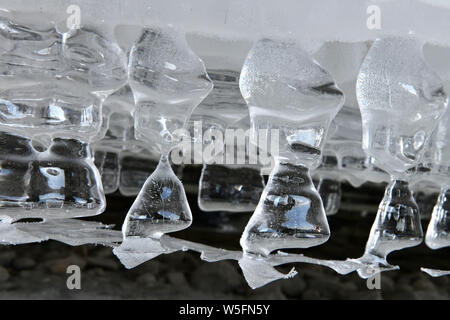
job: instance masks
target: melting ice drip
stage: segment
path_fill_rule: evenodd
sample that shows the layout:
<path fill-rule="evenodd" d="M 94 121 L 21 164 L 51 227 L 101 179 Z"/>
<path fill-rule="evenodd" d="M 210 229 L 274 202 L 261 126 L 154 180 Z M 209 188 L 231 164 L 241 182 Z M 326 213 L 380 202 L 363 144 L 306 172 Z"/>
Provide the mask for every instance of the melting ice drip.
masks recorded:
<path fill-rule="evenodd" d="M 450 149 L 448 143 L 450 136 L 450 132 L 449 128 L 450 122 L 450 113 L 448 107 L 432 136 L 424 157 L 422 167 L 426 169 L 417 174 L 417 180 L 424 181 L 440 188 L 440 193 L 433 208 L 425 237 L 425 242 L 428 247 L 434 250 L 450 246 L 450 217 L 449 213 L 450 207 Z M 450 271 L 422 268 L 423 271 L 435 277 L 450 274 Z"/>
<path fill-rule="evenodd" d="M 409 189 L 406 172 L 410 168 L 417 165 L 431 134 L 445 110 L 448 102 L 441 80 L 425 63 L 422 51 L 422 44 L 413 38 L 394 37 L 375 40 L 361 67 L 357 82 L 357 97 L 361 111 L 363 127 L 363 150 L 374 159 L 376 164 L 387 171 L 391 176 L 392 181 L 387 187 L 369 236 L 365 253 L 359 261 L 368 265 L 367 269 L 358 270 L 363 277 L 369 277 L 380 266 L 388 266 L 386 258 L 390 252 L 418 245 L 423 237 L 418 207 Z"/>
<path fill-rule="evenodd" d="M 192 216 L 182 183 L 173 172 L 168 159 L 170 150 L 180 142 L 182 137 L 178 135 L 177 130 L 185 128 L 188 120 L 194 109 L 212 90 L 212 83 L 207 74 L 204 64 L 189 47 L 183 34 L 173 28 L 169 27 L 165 29 L 144 29 L 139 38 L 131 49 L 130 53 L 128 70 L 131 88 L 135 97 L 136 108 L 134 113 L 136 136 L 147 143 L 156 145 L 161 155 L 160 161 L 155 171 L 147 180 L 128 213 L 123 228 L 124 239 L 160 238 L 163 234 L 180 230 L 189 227 L 192 221 Z M 122 244 L 126 247 L 130 242 Z"/>
<path fill-rule="evenodd" d="M 434 207 L 425 237 L 425 242 L 432 250 L 450 246 L 449 221 L 448 211 L 450 208 L 450 190 L 450 150 L 448 143 L 450 136 L 449 123 L 450 125 L 450 113 L 448 108 L 433 134 L 429 145 L 427 149 L 423 161 L 423 167 L 427 169 L 422 173 L 418 175 L 420 180 L 424 180 L 438 186 L 441 190 Z"/>
<path fill-rule="evenodd" d="M 118 45 L 104 38 L 99 32 L 85 28 L 60 33 L 49 19 L 39 14 L 27 15 L 3 12 L 0 18 L 0 40 L 6 49 L 0 53 L 0 94 L 1 164 L 0 216 L 9 221 L 26 217 L 61 218 L 88 216 L 101 213 L 106 205 L 99 174 L 93 163 L 88 144 L 97 133 L 101 123 L 101 109 L 104 99 L 126 81 L 125 57 Z"/>
<path fill-rule="evenodd" d="M 245 252 L 267 256 L 275 249 L 284 248 L 306 248 L 324 243 L 329 238 L 329 229 L 322 202 L 312 182 L 309 172 L 319 161 L 328 126 L 343 104 L 344 95 L 336 86 L 330 74 L 314 61 L 300 48 L 292 42 L 263 39 L 255 44 L 248 55 L 241 73 L 240 86 L 242 94 L 248 105 L 253 129 L 280 129 L 280 155 L 274 155 L 276 163 L 256 209 L 246 227 L 241 239 L 241 245 Z"/>

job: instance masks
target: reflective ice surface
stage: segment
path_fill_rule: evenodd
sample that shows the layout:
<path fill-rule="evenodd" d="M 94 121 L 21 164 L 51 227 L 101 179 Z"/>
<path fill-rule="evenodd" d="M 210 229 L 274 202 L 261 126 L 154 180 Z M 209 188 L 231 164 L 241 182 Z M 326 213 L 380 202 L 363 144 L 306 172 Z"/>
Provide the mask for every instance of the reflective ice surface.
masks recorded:
<path fill-rule="evenodd" d="M 309 172 L 310 167 L 318 164 L 329 124 L 344 102 L 344 95 L 336 86 L 330 74 L 309 57 L 297 44 L 291 42 L 262 39 L 255 44 L 248 55 L 241 73 L 240 86 L 242 94 L 249 107 L 251 122 L 254 132 L 263 129 L 279 129 L 280 138 L 279 154 L 275 155 L 276 163 L 256 209 L 245 229 L 240 242 L 245 252 L 267 255 L 273 250 L 281 248 L 304 248 L 321 244 L 327 240 L 330 232 L 321 199 L 312 182 Z"/>
<path fill-rule="evenodd" d="M 0 55 L 0 123 L 2 156 L 0 157 L 3 183 L 9 183 L 9 187 L 2 189 L 0 196 L 0 215 L 16 219 L 27 217 L 63 218 L 94 215 L 102 212 L 105 206 L 101 180 L 88 146 L 90 139 L 96 135 L 101 126 L 101 107 L 105 98 L 125 82 L 125 56 L 117 44 L 105 38 L 97 31 L 83 28 L 70 30 L 62 35 L 51 20 L 40 14 L 11 14 L 2 11 L 0 18 L 0 40 L 10 44 Z"/>
<path fill-rule="evenodd" d="M 182 183 L 174 173 L 170 165 L 168 157 L 170 150 L 180 142 L 181 137 L 176 130 L 185 129 L 189 118 L 193 110 L 212 90 L 212 83 L 208 76 L 204 65 L 200 58 L 190 49 L 183 34 L 169 27 L 165 29 L 144 29 L 132 48 L 130 54 L 128 70 L 130 79 L 130 85 L 134 95 L 136 106 L 134 113 L 136 136 L 147 143 L 156 145 L 161 155 L 160 161 L 155 171 L 147 180 L 129 211 L 127 215 L 122 229 L 124 237 L 159 238 L 165 233 L 177 231 L 189 227 L 192 221 L 192 216 Z"/>
<path fill-rule="evenodd" d="M 112 35 L 103 33 L 104 10 L 84 10 L 87 3 L 83 1 L 83 20 L 90 15 L 103 22 L 63 33 L 53 17 L 0 10 L 0 243 L 5 244 L 31 243 L 54 239 L 74 246 L 89 243 L 115 246 L 114 252 L 127 268 L 132 268 L 159 255 L 188 250 L 199 252 L 205 261 L 236 260 L 251 287 L 256 288 L 276 280 L 295 276 L 295 269 L 283 275 L 275 266 L 292 263 L 310 263 L 328 267 L 343 275 L 356 271 L 363 278 L 398 268 L 386 261 L 388 253 L 419 244 L 422 236 L 417 206 L 408 187 L 409 182 L 419 191 L 433 192 L 442 188 L 427 231 L 426 244 L 433 249 L 448 246 L 447 199 L 449 183 L 448 120 L 441 121 L 427 149 L 427 140 L 448 102 L 443 87 L 449 87 L 447 64 L 435 63 L 433 72 L 425 62 L 420 43 L 411 37 L 390 37 L 376 41 L 365 59 L 373 37 L 386 31 L 371 31 L 347 37 L 352 42 L 327 41 L 322 45 L 299 36 L 309 49 L 321 47 L 314 55 L 320 65 L 291 41 L 263 40 L 255 45 L 244 65 L 241 86 L 248 108 L 238 89 L 239 70 L 254 37 L 254 24 L 270 16 L 274 5 L 264 4 L 262 10 L 245 10 L 247 5 L 230 4 L 224 23 L 213 14 L 189 23 L 188 38 L 196 53 L 189 48 L 182 32 L 164 27 L 144 28 L 137 38 L 117 33 L 123 51 L 131 53 L 129 67 L 130 83 L 125 84 L 125 57 Z M 279 129 L 281 133 L 277 163 L 258 206 L 258 201 L 264 185 L 259 166 L 205 165 L 199 185 L 199 207 L 207 211 L 255 211 L 242 240 L 244 251 L 232 251 L 170 237 L 164 234 L 188 227 L 192 219 L 183 186 L 171 168 L 166 155 L 180 140 L 180 130 L 189 121 L 202 120 L 204 127 L 229 128 L 247 116 L 250 111 L 253 129 Z M 391 173 L 393 178 L 380 205 L 363 257 L 358 259 L 328 260 L 275 251 L 279 248 L 302 248 L 325 242 L 330 232 L 324 213 L 334 214 L 339 206 L 339 185 L 346 180 L 356 187 L 368 182 L 389 182 Z M 48 219 L 95 215 L 105 208 L 103 193 L 112 193 L 117 190 L 128 196 L 139 195 L 126 220 L 123 234 L 99 223 L 67 219 Z M 143 1 L 152 10 L 137 12 L 140 20 L 123 13 L 140 7 L 134 3 L 122 8 L 124 12 L 112 13 L 113 23 L 126 21 L 142 25 L 155 17 L 155 12 L 164 13 L 163 9 Z M 205 33 L 240 36 L 246 39 L 215 39 L 212 46 L 196 28 L 208 23 L 214 26 Z M 422 28 L 422 38 L 442 43 L 442 30 Z M 211 64 L 209 74 L 216 87 L 209 96 L 211 85 L 206 69 L 197 54 Z M 40 223 L 12 222 L 30 217 L 45 217 Z M 446 275 L 449 271 L 421 268 L 432 276 Z M 308 19 L 298 19 L 298 10 L 291 10 L 300 27 Z M 342 91 L 346 96 L 345 107 L 334 117 L 343 101 Z M 319 182 L 316 192 L 308 170 Z M 298 29 L 301 34 L 318 31 L 303 27 Z M 387 15 L 391 4 L 383 5 L 383 16 Z M 68 1 L 55 2 L 59 11 Z M 231 26 L 233 32 L 223 34 L 225 26 Z M 284 26 L 274 32 L 285 36 Z M 162 161 L 151 176 L 162 152 Z M 333 38 L 343 37 L 333 29 Z M 357 85 L 356 76 L 364 59 Z M 42 8 L 31 0 L 30 7 Z M 384 30 L 390 19 L 383 19 Z"/>
<path fill-rule="evenodd" d="M 168 27 L 163 29 L 144 29 L 134 45 L 130 51 L 129 70 L 130 83 L 136 103 L 136 109 L 134 113 L 136 134 L 141 140 L 153 143 L 159 148 L 159 152 L 167 153 L 180 139 L 178 129 L 184 129 L 193 110 L 212 90 L 212 83 L 207 74 L 204 64 L 200 59 L 190 48 L 181 32 Z"/>
<path fill-rule="evenodd" d="M 401 249 L 418 245 L 422 242 L 423 234 L 420 221 L 419 210 L 410 190 L 407 182 L 397 180 L 392 182 L 387 186 L 384 197 L 379 206 L 378 212 L 371 230 L 367 244 L 365 254 L 375 255 L 380 258 L 386 258 L 390 252 Z"/>
<path fill-rule="evenodd" d="M 417 164 L 426 144 L 433 130 L 447 107 L 448 99 L 444 91 L 442 82 L 437 75 L 425 62 L 422 50 L 422 43 L 414 38 L 389 37 L 376 40 L 370 49 L 361 67 L 357 82 L 357 96 L 362 116 L 363 130 L 363 148 L 368 154 L 376 159 L 377 165 L 390 173 L 402 172 Z"/>
<path fill-rule="evenodd" d="M 241 92 L 248 105 L 252 123 L 253 129 L 280 129 L 280 157 L 287 161 L 300 163 L 309 167 L 318 162 L 329 124 L 343 104 L 344 99 L 343 94 L 336 86 L 330 74 L 314 61 L 297 44 L 287 41 L 278 41 L 267 39 L 262 39 L 255 44 L 247 57 L 241 73 L 240 84 Z"/>
<path fill-rule="evenodd" d="M 1 167 L 0 174 L 0 217 L 9 217 L 13 220 L 30 217 L 60 218 L 76 217 L 90 215 L 94 215 L 103 211 L 105 206 L 102 186 L 99 173 L 93 162 L 87 144 L 75 139 L 54 138 L 47 149 L 43 151 L 36 150 L 36 146 L 31 139 L 21 136 L 3 133 L 0 136 L 0 148 L 2 156 L 0 160 Z"/>
<path fill-rule="evenodd" d="M 450 236 L 449 232 L 450 222 L 450 217 L 449 213 L 450 207 L 450 190 L 444 188 L 441 192 L 437 201 L 433 209 L 432 215 L 426 232 L 425 243 L 432 249 L 438 249 L 444 247 L 450 246 Z"/>
<path fill-rule="evenodd" d="M 147 180 L 129 211 L 123 226 L 123 231 L 124 237 L 144 237 L 159 238 L 162 234 L 181 230 L 189 227 L 192 222 L 192 216 L 182 183 L 174 173 L 167 158 L 163 156 L 156 169 Z"/>
<path fill-rule="evenodd" d="M 241 245 L 246 252 L 267 255 L 275 249 L 284 248 L 305 248 L 321 244 L 328 240 L 330 233 L 323 206 L 320 197 L 313 184 L 307 168 L 286 163 L 278 163 L 274 169 L 264 190 L 259 203 L 246 227 L 241 239 Z"/>
<path fill-rule="evenodd" d="M 358 260 L 369 265 L 387 265 L 386 258 L 390 252 L 418 245 L 422 242 L 423 233 L 420 221 L 419 209 L 412 195 L 407 181 L 414 172 L 407 170 L 417 165 L 424 151 L 427 142 L 448 104 L 448 99 L 444 91 L 442 82 L 436 74 L 424 61 L 421 42 L 412 37 L 388 37 L 374 42 L 361 67 L 357 82 L 357 97 L 362 116 L 363 134 L 363 150 L 374 159 L 375 164 L 390 174 L 392 181 L 387 187 L 369 236 L 364 255 Z"/>

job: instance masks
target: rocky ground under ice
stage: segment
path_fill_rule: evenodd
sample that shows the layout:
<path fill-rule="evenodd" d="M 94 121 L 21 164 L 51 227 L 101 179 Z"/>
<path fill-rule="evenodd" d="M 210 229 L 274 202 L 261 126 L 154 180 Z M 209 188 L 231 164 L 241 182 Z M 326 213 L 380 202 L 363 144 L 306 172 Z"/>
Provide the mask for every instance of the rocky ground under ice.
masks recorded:
<path fill-rule="evenodd" d="M 237 264 L 229 261 L 210 263 L 201 261 L 197 254 L 180 252 L 157 258 L 131 270 L 126 270 L 111 252 L 109 248 L 91 246 L 71 247 L 53 241 L 47 243 L 0 248 L 0 299 L 448 299 L 450 295 L 449 277 L 432 278 L 418 270 L 405 270 L 398 272 L 388 272 L 381 275 L 381 290 L 368 290 L 365 282 L 355 274 L 340 276 L 328 269 L 312 265 L 297 265 L 299 274 L 292 279 L 277 281 L 257 290 L 251 290 L 246 283 Z M 68 275 L 66 273 L 67 265 L 78 264 L 81 268 L 81 290 L 67 290 L 66 282 Z"/>
<path fill-rule="evenodd" d="M 178 252 L 168 255 L 163 255 L 130 270 L 123 267 L 110 248 L 91 245 L 73 247 L 54 241 L 13 246 L 0 246 L 0 299 L 229 299 L 450 299 L 450 276 L 434 278 L 420 271 L 420 267 L 450 269 L 450 248 L 432 251 L 424 245 L 391 254 L 388 259 L 390 263 L 401 266 L 401 271 L 385 272 L 381 274 L 381 290 L 369 290 L 364 280 L 354 273 L 342 277 L 326 267 L 304 264 L 290 264 L 276 268 L 286 273 L 295 265 L 298 275 L 291 279 L 277 281 L 255 290 L 249 288 L 236 261 L 225 261 L 210 263 L 201 260 L 196 252 Z M 331 259 L 357 258 L 362 254 L 373 219 L 371 213 L 364 217 L 357 213 L 341 210 L 337 215 L 329 218 L 330 227 L 333 232 L 329 241 L 321 246 L 300 251 L 308 256 Z M 240 231 L 249 217 L 241 214 L 225 215 L 217 219 L 217 214 L 196 214 L 195 202 L 189 199 L 194 212 L 194 224 L 188 231 L 174 234 L 178 237 L 228 249 L 238 249 Z M 108 224 L 116 223 L 117 230 L 132 199 L 109 198 L 109 211 L 92 219 Z M 81 269 L 81 290 L 69 290 L 66 285 L 68 265 L 78 265 Z M 422 221 L 425 230 L 427 221 Z"/>

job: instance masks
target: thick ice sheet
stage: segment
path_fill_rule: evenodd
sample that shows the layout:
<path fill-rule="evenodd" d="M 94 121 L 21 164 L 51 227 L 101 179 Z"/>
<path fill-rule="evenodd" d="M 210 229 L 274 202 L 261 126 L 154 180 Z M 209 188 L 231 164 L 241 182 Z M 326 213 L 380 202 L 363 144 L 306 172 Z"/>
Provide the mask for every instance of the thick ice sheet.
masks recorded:
<path fill-rule="evenodd" d="M 406 34 L 411 31 L 430 42 L 450 45 L 450 21 L 448 17 L 450 6 L 446 0 L 392 0 L 378 1 L 364 0 L 360 1 L 348 0 L 301 1 L 291 0 L 284 1 L 282 6 L 276 2 L 268 0 L 253 1 L 249 0 L 226 0 L 222 1 L 196 0 L 185 1 L 181 6 L 177 0 L 135 0 L 125 4 L 120 0 L 110 0 L 107 5 L 100 5 L 90 0 L 3 0 L 0 7 L 8 9 L 21 9 L 25 8 L 29 11 L 39 11 L 53 15 L 55 20 L 64 22 L 70 15 L 66 10 L 71 4 L 80 7 L 82 23 L 96 26 L 101 26 L 165 24 L 170 23 L 182 25 L 188 33 L 195 35 L 197 39 L 207 37 L 213 38 L 251 41 L 264 35 L 290 35 L 299 39 L 312 48 L 322 41 L 344 41 L 351 42 L 371 40 L 386 34 Z M 379 10 L 381 22 L 380 29 L 367 28 L 367 21 L 374 11 L 371 6 L 376 6 Z M 215 54 L 216 46 L 208 46 L 207 42 L 199 41 L 197 48 L 210 56 Z M 130 37 L 124 36 L 125 40 L 132 42 L 133 33 L 132 29 L 128 33 Z M 127 34 L 127 30 L 120 30 L 123 34 Z M 233 50 L 239 51 L 238 45 Z M 223 56 L 230 57 L 229 53 Z"/>

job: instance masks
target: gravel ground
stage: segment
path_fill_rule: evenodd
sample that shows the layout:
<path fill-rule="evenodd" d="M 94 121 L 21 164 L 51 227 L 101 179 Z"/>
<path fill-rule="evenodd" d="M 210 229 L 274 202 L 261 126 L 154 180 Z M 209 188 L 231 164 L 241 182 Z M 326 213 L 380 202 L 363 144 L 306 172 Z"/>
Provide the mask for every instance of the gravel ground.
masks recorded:
<path fill-rule="evenodd" d="M 432 268 L 450 269 L 450 248 L 432 251 L 424 245 L 393 253 L 389 257 L 389 262 L 400 265 L 401 271 L 386 272 L 381 275 L 381 290 L 368 290 L 365 280 L 360 279 L 355 273 L 343 277 L 328 268 L 307 264 L 289 264 L 278 269 L 288 272 L 294 265 L 299 273 L 294 279 L 277 281 L 255 291 L 248 287 L 236 262 L 228 261 L 209 263 L 202 261 L 197 253 L 183 252 L 160 256 L 131 270 L 125 269 L 113 254 L 111 248 L 91 245 L 73 247 L 54 241 L 43 243 L 0 247 L 0 299 L 448 299 L 450 295 L 449 277 L 432 278 L 419 270 L 421 266 Z M 325 245 L 301 251 L 306 255 L 321 258 L 337 259 L 354 258 L 361 256 L 373 219 L 372 215 L 362 217 L 352 212 L 342 211 L 329 219 L 332 236 Z M 241 229 L 250 216 L 244 214 L 222 215 L 203 213 L 194 217 L 194 226 L 174 236 L 230 249 L 238 249 Z M 109 198 L 109 211 L 93 219 L 108 223 L 116 223 L 119 228 L 132 199 Z M 66 283 L 68 277 L 67 266 L 76 264 L 81 268 L 81 290 L 68 290 Z M 224 224 L 231 227 L 223 228 Z"/>
<path fill-rule="evenodd" d="M 365 282 L 355 274 L 340 276 L 328 269 L 312 265 L 297 265 L 299 273 L 295 278 L 277 281 L 259 289 L 251 290 L 247 285 L 236 263 L 225 261 L 210 263 L 201 261 L 197 254 L 180 252 L 170 255 L 159 257 L 131 270 L 126 270 L 107 247 L 83 246 L 74 248 L 55 242 L 14 247 L 1 247 L 0 252 L 0 299 L 448 299 L 450 294 L 449 280 L 445 277 L 434 279 L 419 271 L 405 271 L 384 273 L 381 278 L 381 290 L 368 290 Z M 67 265 L 78 264 L 81 268 L 81 290 L 68 290 L 66 284 L 68 274 L 66 274 Z"/>

